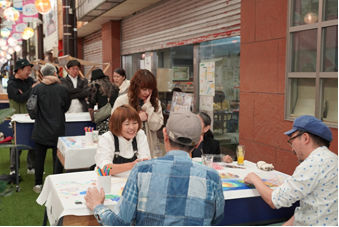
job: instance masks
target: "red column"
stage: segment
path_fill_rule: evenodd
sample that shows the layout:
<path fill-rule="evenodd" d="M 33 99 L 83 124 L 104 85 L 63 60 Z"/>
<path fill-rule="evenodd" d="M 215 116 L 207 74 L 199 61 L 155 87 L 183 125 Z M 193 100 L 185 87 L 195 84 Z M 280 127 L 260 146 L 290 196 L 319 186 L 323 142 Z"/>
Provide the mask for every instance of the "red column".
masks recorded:
<path fill-rule="evenodd" d="M 120 45 L 120 21 L 110 21 L 102 25 L 102 41 L 103 49 L 103 63 L 110 63 L 111 65 L 107 71 L 104 73 L 107 75 L 112 76 L 113 74 L 114 69 L 121 66 Z"/>

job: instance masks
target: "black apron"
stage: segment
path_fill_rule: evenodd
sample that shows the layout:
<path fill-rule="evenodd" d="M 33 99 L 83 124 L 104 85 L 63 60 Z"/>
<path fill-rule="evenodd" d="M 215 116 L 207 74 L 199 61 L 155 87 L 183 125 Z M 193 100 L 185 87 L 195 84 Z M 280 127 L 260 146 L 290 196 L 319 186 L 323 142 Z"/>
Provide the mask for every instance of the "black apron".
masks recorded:
<path fill-rule="evenodd" d="M 136 137 L 134 137 L 132 142 L 133 150 L 134 154 L 132 158 L 128 159 L 121 156 L 120 155 L 119 141 L 117 136 L 113 134 L 115 146 L 115 150 L 114 155 L 113 164 L 120 164 L 132 162 L 136 160 L 137 159 L 137 155 L 138 151 Z"/>

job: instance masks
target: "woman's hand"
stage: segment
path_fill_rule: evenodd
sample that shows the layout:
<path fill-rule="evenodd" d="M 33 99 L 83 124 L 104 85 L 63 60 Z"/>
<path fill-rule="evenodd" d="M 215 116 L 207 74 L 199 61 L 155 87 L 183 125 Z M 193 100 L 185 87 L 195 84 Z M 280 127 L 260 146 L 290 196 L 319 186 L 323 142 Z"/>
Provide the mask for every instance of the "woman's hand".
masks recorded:
<path fill-rule="evenodd" d="M 148 117 L 147 113 L 145 111 L 141 110 L 140 112 L 139 110 L 139 116 L 142 122 L 143 120 L 143 122 L 146 121 L 147 121 Z"/>
<path fill-rule="evenodd" d="M 94 188 L 88 188 L 87 192 L 84 198 L 85 198 L 86 204 L 89 209 L 94 210 L 94 208 L 98 205 L 103 204 L 105 197 L 105 193 L 102 187 L 99 193 L 96 187 L 92 187 Z"/>
<path fill-rule="evenodd" d="M 223 162 L 230 163 L 234 162 L 233 161 L 232 157 L 228 155 L 227 155 L 223 157 Z"/>

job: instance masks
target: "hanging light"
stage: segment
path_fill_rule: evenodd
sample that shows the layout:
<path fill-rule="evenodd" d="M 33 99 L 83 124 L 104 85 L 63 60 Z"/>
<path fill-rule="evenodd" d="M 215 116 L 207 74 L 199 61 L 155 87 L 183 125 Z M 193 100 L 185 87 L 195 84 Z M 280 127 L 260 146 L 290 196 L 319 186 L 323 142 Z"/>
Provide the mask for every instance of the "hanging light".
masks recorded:
<path fill-rule="evenodd" d="M 45 14 L 49 13 L 52 7 L 51 6 L 50 0 L 35 0 L 35 6 L 37 10 L 40 14 Z"/>
<path fill-rule="evenodd" d="M 16 46 L 18 41 L 14 38 L 13 37 L 9 37 L 11 38 L 8 38 L 7 43 L 8 41 L 9 46 L 13 46 L 12 47 Z"/>
<path fill-rule="evenodd" d="M 312 24 L 317 22 L 318 21 L 318 17 L 316 13 L 310 12 L 308 13 L 304 16 L 304 22 L 307 24 Z"/>
<path fill-rule="evenodd" d="M 4 15 L 5 19 L 13 22 L 17 21 L 19 19 L 19 15 L 20 15 L 18 11 L 17 9 L 16 11 L 16 9 L 12 7 L 9 7 L 4 10 Z"/>
<path fill-rule="evenodd" d="M 9 61 L 11 58 L 12 58 L 10 54 L 7 54 L 6 57 Z"/>
<path fill-rule="evenodd" d="M 27 40 L 33 36 L 34 34 L 34 30 L 32 28 L 28 27 L 26 28 L 25 28 L 22 34 L 22 38 L 25 40 Z"/>
<path fill-rule="evenodd" d="M 21 51 L 22 47 L 21 49 L 21 46 L 18 45 L 14 47 L 14 50 L 17 52 Z"/>
<path fill-rule="evenodd" d="M 5 38 L 6 38 L 10 35 L 11 31 L 7 28 L 2 28 L 0 31 L 0 35 Z"/>

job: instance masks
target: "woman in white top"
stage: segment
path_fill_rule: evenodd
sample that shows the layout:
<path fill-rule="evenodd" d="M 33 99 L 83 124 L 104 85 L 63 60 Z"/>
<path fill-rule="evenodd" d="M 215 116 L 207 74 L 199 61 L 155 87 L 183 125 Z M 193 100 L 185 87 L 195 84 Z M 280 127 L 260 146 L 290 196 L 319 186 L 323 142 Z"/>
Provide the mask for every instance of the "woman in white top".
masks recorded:
<path fill-rule="evenodd" d="M 109 126 L 110 130 L 99 137 L 98 148 L 95 157 L 96 165 L 102 168 L 106 167 L 110 169 L 110 175 L 117 174 L 126 171 L 131 170 L 137 162 L 151 158 L 147 138 L 143 130 L 140 130 L 142 124 L 138 113 L 131 107 L 127 105 L 123 105 L 118 107 L 110 119 Z"/>
<path fill-rule="evenodd" d="M 126 79 L 126 73 L 124 69 L 120 68 L 116 68 L 114 71 L 113 78 L 112 82 L 117 86 L 119 87 L 119 96 L 127 93 L 130 85 L 130 81 Z"/>
<path fill-rule="evenodd" d="M 120 105 L 128 104 L 134 108 L 138 113 L 143 124 L 142 128 L 145 130 L 147 137 L 148 142 L 152 157 L 157 157 L 161 156 L 165 153 L 163 149 L 159 149 L 160 144 L 159 143 L 157 135 L 157 131 L 162 127 L 164 118 L 163 117 L 161 105 L 158 95 L 157 82 L 155 76 L 148 70 L 143 69 L 136 72 L 131 80 L 129 89 L 127 94 L 122 95 L 117 98 L 112 109 L 112 114 Z"/>

